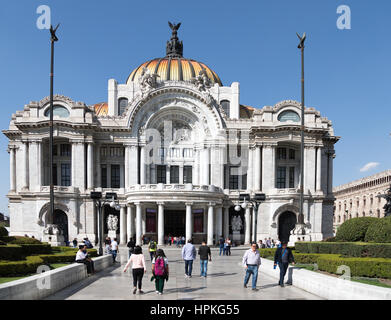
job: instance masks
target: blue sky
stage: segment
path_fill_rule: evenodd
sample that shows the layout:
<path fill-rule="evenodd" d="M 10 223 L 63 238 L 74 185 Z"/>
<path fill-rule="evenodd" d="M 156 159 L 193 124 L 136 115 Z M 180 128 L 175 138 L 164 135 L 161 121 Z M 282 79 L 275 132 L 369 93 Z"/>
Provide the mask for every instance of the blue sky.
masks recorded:
<path fill-rule="evenodd" d="M 39 5 L 49 5 L 52 12 L 52 24 L 61 23 L 58 33 L 60 40 L 56 45 L 55 92 L 69 96 L 76 101 L 92 104 L 107 100 L 107 79 L 114 78 L 123 83 L 132 70 L 146 60 L 165 55 L 165 44 L 171 35 L 166 21 L 183 22 L 178 35 L 184 44 L 184 56 L 202 61 L 217 72 L 226 86 L 237 80 L 241 86 L 241 103 L 259 108 L 287 99 L 300 100 L 300 57 L 295 33 L 307 31 L 306 56 L 306 106 L 314 107 L 333 122 L 335 134 L 342 137 L 335 147 L 337 156 L 334 163 L 334 186 L 390 168 L 391 144 L 390 108 L 391 88 L 390 39 L 391 21 L 389 17 L 391 1 L 332 0 L 226 1 L 219 0 L 177 1 L 118 1 L 75 0 L 60 1 L 10 0 L 2 3 L 0 14 L 0 38 L 2 43 L 0 53 L 0 105 L 2 112 L 0 127 L 6 129 L 12 114 L 31 101 L 38 101 L 49 94 L 49 38 L 47 30 L 40 30 L 35 26 L 38 15 L 35 11 Z M 0 139 L 0 201 L 0 212 L 8 212 L 6 194 L 9 188 L 9 160 L 6 137 L 1 134 Z M 352 19 L 351 30 L 339 30 L 336 25 L 338 5 L 350 5 Z M 379 163 L 376 167 L 364 172 L 359 169 L 371 162 Z"/>

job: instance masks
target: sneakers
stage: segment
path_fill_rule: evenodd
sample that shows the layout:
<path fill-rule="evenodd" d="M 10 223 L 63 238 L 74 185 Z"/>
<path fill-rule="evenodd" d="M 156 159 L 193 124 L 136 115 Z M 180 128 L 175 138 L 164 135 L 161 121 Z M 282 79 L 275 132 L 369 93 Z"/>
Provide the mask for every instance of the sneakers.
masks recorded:
<path fill-rule="evenodd" d="M 162 292 L 158 292 L 159 295 L 162 295 Z"/>
<path fill-rule="evenodd" d="M 140 294 L 144 294 L 144 290 L 143 292 L 140 288 L 139 293 Z"/>
<path fill-rule="evenodd" d="M 244 284 L 244 288 L 247 288 L 247 286 L 248 285 Z"/>
<path fill-rule="evenodd" d="M 133 292 L 133 294 L 136 294 L 137 289 L 134 289 Z"/>
<path fill-rule="evenodd" d="M 159 291 L 156 290 L 155 292 L 157 293 L 155 294 L 159 294 Z"/>
<path fill-rule="evenodd" d="M 258 291 L 258 289 L 256 288 L 252 288 L 253 291 Z"/>

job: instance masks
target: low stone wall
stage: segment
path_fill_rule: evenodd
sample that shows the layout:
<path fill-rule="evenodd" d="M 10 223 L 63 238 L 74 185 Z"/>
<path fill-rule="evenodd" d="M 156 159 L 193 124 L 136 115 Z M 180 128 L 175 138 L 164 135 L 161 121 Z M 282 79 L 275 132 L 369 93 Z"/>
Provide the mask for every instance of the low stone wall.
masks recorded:
<path fill-rule="evenodd" d="M 25 278 L 0 285 L 0 300 L 39 300 L 51 295 L 69 286 L 86 278 L 87 276 L 87 270 L 84 264 L 75 263 L 68 266 L 63 267 Z M 93 258 L 96 273 L 112 265 L 112 256 L 110 255 Z"/>
<path fill-rule="evenodd" d="M 337 277 L 330 276 L 307 270 L 298 268 L 294 266 L 290 266 L 285 277 L 285 281 L 299 288 L 328 300 L 391 300 L 391 289 L 373 286 L 347 280 Z M 260 269 L 260 276 L 264 273 L 276 279 L 276 283 L 279 281 L 279 268 L 273 269 L 273 261 L 265 259 L 262 259 L 262 263 Z"/>

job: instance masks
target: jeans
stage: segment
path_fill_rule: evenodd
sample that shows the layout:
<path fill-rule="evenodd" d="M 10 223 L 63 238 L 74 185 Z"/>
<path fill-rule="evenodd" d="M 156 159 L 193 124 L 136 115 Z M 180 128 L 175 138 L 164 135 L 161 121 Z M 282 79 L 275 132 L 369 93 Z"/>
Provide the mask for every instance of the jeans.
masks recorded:
<path fill-rule="evenodd" d="M 224 256 L 224 246 L 221 246 L 220 244 L 220 250 L 219 255 L 221 256 L 222 251 Z"/>
<path fill-rule="evenodd" d="M 151 262 L 155 256 L 156 251 L 152 251 L 148 252 L 150 253 Z"/>
<path fill-rule="evenodd" d="M 251 274 L 252 274 L 252 288 L 255 289 L 256 287 L 257 280 L 258 276 L 258 266 L 251 266 L 249 264 L 246 270 L 246 273 L 244 281 L 244 285 L 247 285 L 248 282 Z"/>
<path fill-rule="evenodd" d="M 138 289 L 141 289 L 142 287 L 142 280 L 144 273 L 144 269 L 142 268 L 134 268 L 136 269 L 132 269 L 133 281 L 133 286 L 136 288 L 138 284 Z"/>
<path fill-rule="evenodd" d="M 117 250 L 112 250 L 111 254 L 112 253 L 113 262 L 116 262 Z"/>
<path fill-rule="evenodd" d="M 185 274 L 189 276 L 191 276 L 192 272 L 193 264 L 193 260 L 184 260 L 185 262 Z"/>
<path fill-rule="evenodd" d="M 128 251 L 128 260 L 131 256 L 133 251 L 129 250 Z"/>
<path fill-rule="evenodd" d="M 207 272 L 208 260 L 200 260 L 200 275 L 205 277 L 207 276 Z"/>
<path fill-rule="evenodd" d="M 284 278 L 289 266 L 289 263 L 287 262 L 283 262 L 285 263 L 278 263 L 278 265 L 280 269 L 280 276 L 279 285 L 283 285 L 284 283 Z"/>

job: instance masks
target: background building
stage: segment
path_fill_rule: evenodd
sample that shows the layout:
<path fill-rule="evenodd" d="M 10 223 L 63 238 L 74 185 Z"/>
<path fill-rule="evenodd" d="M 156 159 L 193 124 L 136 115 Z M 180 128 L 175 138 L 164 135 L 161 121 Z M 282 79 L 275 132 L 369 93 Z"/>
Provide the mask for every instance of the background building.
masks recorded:
<path fill-rule="evenodd" d="M 196 243 L 206 238 L 209 244 L 221 236 L 232 236 L 231 218 L 239 215 L 243 221 L 240 242 L 248 243 L 251 239 L 268 237 L 288 239 L 299 213 L 300 149 L 300 103 L 289 100 L 259 109 L 240 104 L 240 88 L 237 82 L 225 87 L 216 73 L 204 63 L 183 57 L 183 47 L 174 27 L 171 39 L 167 42 L 166 56 L 146 61 L 132 71 L 124 85 L 111 78 L 108 83 L 108 101 L 89 106 L 61 95 L 54 96 L 54 166 L 55 202 L 54 223 L 59 225 L 66 239 L 89 237 L 93 242 L 97 237 L 97 211 L 90 197 L 90 191 L 116 192 L 121 206 L 119 212 L 107 205 L 104 209 L 104 222 L 109 214 L 117 215 L 119 222 L 118 235 L 122 243 L 134 235 L 139 243 L 142 234 L 157 239 L 161 245 L 165 235 L 193 237 Z M 49 97 L 37 102 L 31 102 L 12 116 L 9 129 L 2 132 L 9 138 L 10 172 L 9 209 L 11 218 L 11 234 L 17 235 L 32 234 L 40 238 L 47 222 L 46 218 L 49 207 L 48 145 Z M 332 235 L 334 198 L 332 188 L 334 145 L 339 139 L 334 134 L 331 122 L 313 108 L 305 108 L 305 152 L 304 213 L 308 240 L 319 240 Z M 250 206 L 237 213 L 234 209 L 242 192 L 264 192 L 267 200 L 261 204 L 257 212 Z M 252 232 L 256 214 L 258 223 L 256 231 Z"/>
<path fill-rule="evenodd" d="M 385 199 L 377 197 L 378 195 L 386 193 L 390 186 L 391 182 L 391 170 L 387 170 L 382 172 L 334 188 L 333 192 L 336 198 L 334 209 L 334 231 L 344 222 L 349 219 L 357 217 L 371 216 L 374 217 L 384 217 L 384 210 L 383 208 L 386 203 Z"/>

